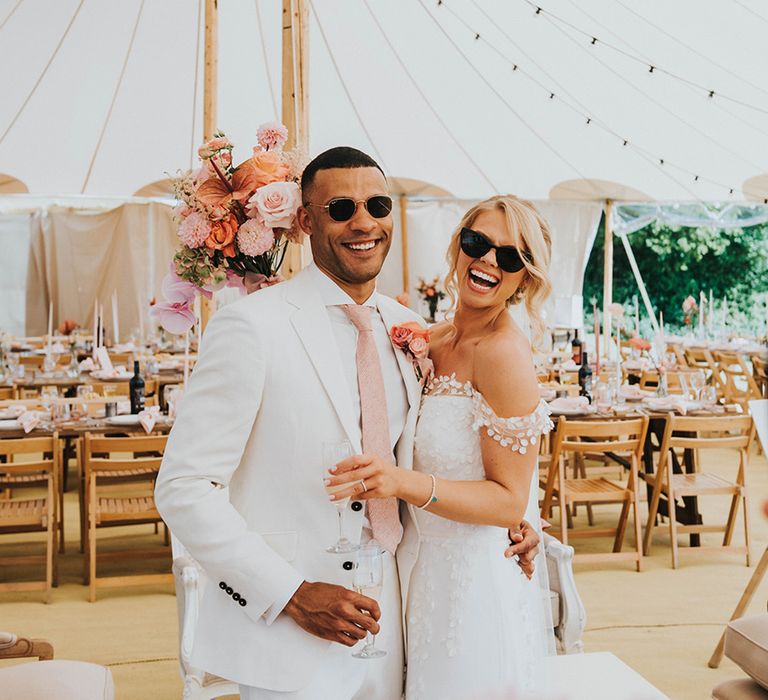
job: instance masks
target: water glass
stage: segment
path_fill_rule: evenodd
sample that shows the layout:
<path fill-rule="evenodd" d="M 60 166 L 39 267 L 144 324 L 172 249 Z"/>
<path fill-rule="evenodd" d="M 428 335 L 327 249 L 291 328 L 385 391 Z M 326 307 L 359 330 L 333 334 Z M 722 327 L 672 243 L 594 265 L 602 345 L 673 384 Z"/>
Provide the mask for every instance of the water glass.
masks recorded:
<path fill-rule="evenodd" d="M 612 405 L 613 391 L 611 385 L 608 383 L 600 381 L 594 389 L 595 401 L 598 411 L 604 412 L 609 411 Z"/>
<path fill-rule="evenodd" d="M 322 442 L 322 463 L 323 471 L 322 478 L 324 483 L 328 476 L 329 471 L 340 462 L 353 455 L 353 450 L 349 441 L 340 441 L 336 442 Z M 344 534 L 344 514 L 351 498 L 347 497 L 343 499 L 332 502 L 337 511 L 339 536 L 335 544 L 328 547 L 326 551 L 333 553 L 346 553 L 358 550 L 360 545 L 352 543 Z M 326 493 L 330 496 L 335 492 L 349 487 L 349 483 L 343 486 L 325 486 Z"/>
<path fill-rule="evenodd" d="M 705 406 L 713 406 L 717 404 L 717 391 L 716 386 L 708 385 L 703 387 L 701 391 L 701 400 Z"/>
<path fill-rule="evenodd" d="M 692 390 L 694 394 L 694 399 L 697 401 L 701 400 L 701 393 L 706 384 L 706 378 L 704 372 L 700 370 L 690 373 L 688 378 Z"/>
<path fill-rule="evenodd" d="M 353 581 L 353 586 L 356 592 L 379 601 L 383 582 L 383 552 L 381 548 L 374 540 L 359 549 Z M 356 658 L 365 659 L 379 658 L 386 656 L 387 652 L 375 648 L 375 635 L 367 631 L 365 646 L 351 655 Z"/>

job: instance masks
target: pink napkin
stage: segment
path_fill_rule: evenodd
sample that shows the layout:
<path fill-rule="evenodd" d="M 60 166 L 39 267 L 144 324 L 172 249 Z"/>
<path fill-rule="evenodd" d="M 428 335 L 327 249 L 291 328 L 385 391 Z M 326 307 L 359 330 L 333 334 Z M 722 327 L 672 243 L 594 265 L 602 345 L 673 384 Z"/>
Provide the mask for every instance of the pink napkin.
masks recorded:
<path fill-rule="evenodd" d="M 40 424 L 40 418 L 38 412 L 26 411 L 16 418 L 26 434 L 35 429 Z"/>
<path fill-rule="evenodd" d="M 15 418 L 17 418 L 23 414 L 27 411 L 26 407 L 22 404 L 10 404 L 3 412 Z"/>
<path fill-rule="evenodd" d="M 589 400 L 584 396 L 578 396 L 576 397 L 564 397 L 558 398 L 553 401 L 549 402 L 550 409 L 556 412 L 560 410 L 564 410 L 569 411 L 582 409 L 586 411 L 589 410 Z"/>
<path fill-rule="evenodd" d="M 157 406 L 153 406 L 143 410 L 138 413 L 139 423 L 144 429 L 146 433 L 151 433 L 160 414 L 160 408 Z"/>

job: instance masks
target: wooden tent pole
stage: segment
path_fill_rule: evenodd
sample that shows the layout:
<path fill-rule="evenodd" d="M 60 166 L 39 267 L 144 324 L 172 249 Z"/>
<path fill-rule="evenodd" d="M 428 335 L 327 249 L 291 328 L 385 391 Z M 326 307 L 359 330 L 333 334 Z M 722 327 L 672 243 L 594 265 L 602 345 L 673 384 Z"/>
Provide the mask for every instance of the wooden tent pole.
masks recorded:
<path fill-rule="evenodd" d="M 217 0 L 205 0 L 204 64 L 203 129 L 203 140 L 207 141 L 212 138 L 217 128 L 218 67 L 218 15 Z M 204 329 L 213 313 L 213 307 L 210 300 L 203 297 L 201 301 L 200 313 L 202 330 Z"/>
<path fill-rule="evenodd" d="M 603 329 L 604 351 L 606 358 L 610 360 L 611 332 L 611 316 L 609 308 L 612 303 L 613 283 L 613 227 L 612 220 L 613 202 L 610 200 L 606 200 L 604 210 L 605 214 L 604 245 L 604 269 L 603 292 Z"/>
<path fill-rule="evenodd" d="M 399 199 L 400 207 L 401 248 L 402 262 L 402 270 L 403 290 L 406 294 L 409 293 L 409 267 L 408 244 L 407 204 L 408 200 L 406 195 L 402 194 Z"/>
<path fill-rule="evenodd" d="M 308 48 L 309 8 L 306 0 L 283 0 L 282 21 L 282 120 L 290 133 L 285 148 L 290 149 L 297 145 L 304 149 L 308 149 L 309 138 L 308 117 Z M 289 243 L 281 273 L 288 279 L 302 269 L 309 256 L 303 247 Z"/>

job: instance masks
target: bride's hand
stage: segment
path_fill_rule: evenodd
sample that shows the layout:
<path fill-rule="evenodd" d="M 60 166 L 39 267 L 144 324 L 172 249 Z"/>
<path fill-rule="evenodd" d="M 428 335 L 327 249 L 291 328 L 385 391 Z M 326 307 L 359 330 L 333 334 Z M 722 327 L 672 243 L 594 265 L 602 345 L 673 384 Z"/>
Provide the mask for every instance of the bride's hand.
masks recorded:
<path fill-rule="evenodd" d="M 348 487 L 335 493 L 330 496 L 332 501 L 341 500 L 348 497 L 358 500 L 367 500 L 373 498 L 399 497 L 405 471 L 375 456 L 362 454 L 350 457 L 338 463 L 335 468 L 331 469 L 325 484 L 330 487 L 348 484 Z"/>

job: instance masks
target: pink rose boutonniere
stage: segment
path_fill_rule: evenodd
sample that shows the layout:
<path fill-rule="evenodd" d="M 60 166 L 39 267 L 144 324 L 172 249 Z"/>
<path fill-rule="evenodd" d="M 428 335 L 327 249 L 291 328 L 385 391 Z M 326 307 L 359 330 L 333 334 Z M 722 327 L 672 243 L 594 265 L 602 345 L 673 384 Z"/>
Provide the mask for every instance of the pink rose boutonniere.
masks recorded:
<path fill-rule="evenodd" d="M 433 367 L 432 361 L 428 358 L 430 330 L 421 327 L 417 322 L 408 322 L 403 324 L 393 326 L 390 330 L 390 338 L 395 348 L 403 351 L 412 362 L 417 377 L 420 382 L 425 383 L 432 371 Z"/>

